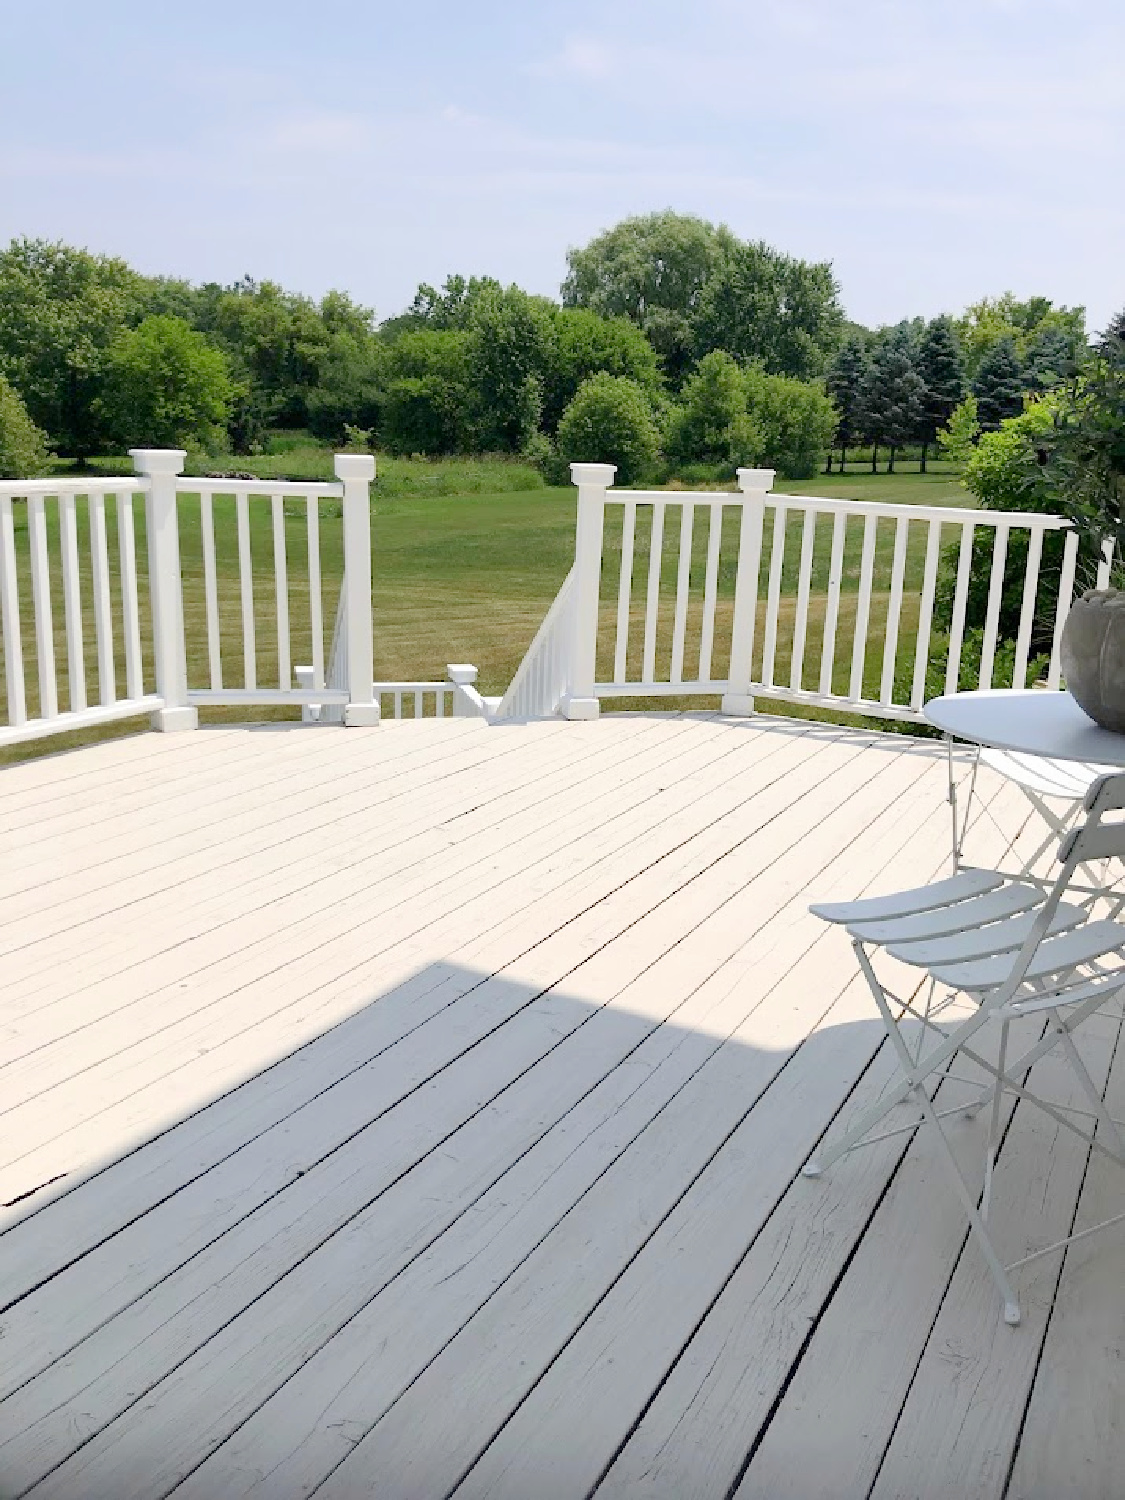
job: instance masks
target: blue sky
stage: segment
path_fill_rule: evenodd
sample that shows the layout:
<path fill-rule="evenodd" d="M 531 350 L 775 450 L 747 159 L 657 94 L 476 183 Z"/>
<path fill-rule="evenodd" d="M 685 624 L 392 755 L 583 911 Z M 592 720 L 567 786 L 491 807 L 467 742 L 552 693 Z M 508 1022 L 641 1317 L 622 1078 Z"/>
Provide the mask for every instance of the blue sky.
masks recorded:
<path fill-rule="evenodd" d="M 0 64 L 5 116 L 0 142 L 0 238 L 44 235 L 123 255 L 143 270 L 225 282 L 247 272 L 314 295 L 339 285 L 387 317 L 403 307 L 419 281 L 483 272 L 556 296 L 568 249 L 628 214 L 669 207 L 702 215 L 801 256 L 833 261 L 849 315 L 869 324 L 949 310 L 1005 289 L 1087 305 L 1094 328 L 1124 304 L 1125 9 L 1118 0 L 577 0 L 523 4 L 405 0 L 158 4 L 0 1 Z"/>

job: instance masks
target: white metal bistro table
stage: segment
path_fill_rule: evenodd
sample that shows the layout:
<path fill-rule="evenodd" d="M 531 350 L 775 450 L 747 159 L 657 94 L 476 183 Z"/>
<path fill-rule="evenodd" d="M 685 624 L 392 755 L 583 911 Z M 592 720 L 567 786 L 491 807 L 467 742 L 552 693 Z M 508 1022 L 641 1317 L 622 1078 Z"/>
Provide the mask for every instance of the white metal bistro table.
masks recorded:
<path fill-rule="evenodd" d="M 1125 735 L 1105 730 L 1090 720 L 1068 692 L 1046 689 L 990 689 L 947 695 L 929 701 L 923 710 L 928 721 L 948 735 L 988 747 L 1050 758 L 1125 769 Z"/>
<path fill-rule="evenodd" d="M 1125 768 L 1125 736 L 1101 728 L 1085 714 L 1068 692 L 1053 690 L 989 689 L 942 696 L 928 702 L 924 710 L 927 720 L 945 733 L 950 749 L 950 801 L 952 810 L 954 868 L 959 866 L 977 772 L 974 764 L 965 811 L 959 828 L 952 751 L 953 738 L 977 745 L 985 762 L 1018 784 L 1048 827 L 1048 836 L 1025 862 L 1023 873 L 1030 873 L 1047 847 L 1066 832 L 1081 813 L 1086 790 L 1100 776 Z M 1051 797 L 1070 803 L 1062 817 L 1048 804 Z"/>

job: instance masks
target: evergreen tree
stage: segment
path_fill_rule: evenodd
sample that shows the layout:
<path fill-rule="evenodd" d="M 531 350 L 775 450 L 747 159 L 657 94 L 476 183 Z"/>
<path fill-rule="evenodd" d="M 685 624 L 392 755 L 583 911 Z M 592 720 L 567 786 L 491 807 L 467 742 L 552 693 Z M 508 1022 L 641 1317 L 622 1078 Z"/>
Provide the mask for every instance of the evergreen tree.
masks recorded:
<path fill-rule="evenodd" d="M 925 329 L 918 346 L 917 370 L 924 384 L 922 419 L 919 431 L 922 444 L 920 468 L 925 473 L 928 446 L 936 442 L 938 432 L 947 425 L 953 412 L 964 396 L 965 384 L 963 364 L 959 341 L 952 321 L 948 316 L 942 315 L 932 320 Z"/>
<path fill-rule="evenodd" d="M 915 350 L 908 330 L 898 328 L 885 338 L 875 352 L 863 389 L 862 407 L 864 436 L 872 445 L 872 472 L 876 470 L 877 448 L 881 443 L 890 449 L 887 472 L 894 472 L 895 450 L 918 437 L 923 418 L 925 385 L 915 366 Z"/>
<path fill-rule="evenodd" d="M 864 343 L 859 337 L 852 335 L 838 353 L 826 378 L 827 391 L 834 401 L 839 413 L 839 419 L 835 434 L 835 441 L 841 449 L 840 472 L 845 470 L 847 448 L 860 439 L 863 423 L 863 390 L 868 368 L 868 357 Z M 831 451 L 828 462 L 830 473 Z"/>
<path fill-rule="evenodd" d="M 1029 346 L 1023 372 L 1024 387 L 1033 393 L 1040 394 L 1063 383 L 1075 368 L 1074 342 L 1065 329 L 1052 325 L 1046 325 L 1035 335 Z"/>
<path fill-rule="evenodd" d="M 1004 419 L 1019 415 L 1023 408 L 1023 374 L 1013 338 L 1006 336 L 996 342 L 982 358 L 972 389 L 977 399 L 979 419 L 984 430 L 997 430 Z"/>

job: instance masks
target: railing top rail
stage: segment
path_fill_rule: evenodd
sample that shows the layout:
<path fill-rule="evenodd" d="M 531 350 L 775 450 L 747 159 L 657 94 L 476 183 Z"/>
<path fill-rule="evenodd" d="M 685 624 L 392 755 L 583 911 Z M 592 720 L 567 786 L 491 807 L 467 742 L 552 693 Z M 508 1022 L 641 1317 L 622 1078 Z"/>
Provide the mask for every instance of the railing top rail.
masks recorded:
<path fill-rule="evenodd" d="M 343 484 L 331 482 L 306 482 L 283 479 L 240 479 L 201 477 L 181 474 L 176 480 L 176 493 L 223 495 L 281 495 L 314 498 L 342 499 L 344 492 Z"/>
<path fill-rule="evenodd" d="M 386 693 L 393 692 L 433 692 L 437 691 L 448 692 L 453 691 L 455 684 L 447 680 L 441 681 L 426 681 L 405 680 L 401 681 L 374 681 L 373 686 L 374 691 Z"/>
<path fill-rule="evenodd" d="M 770 491 L 765 493 L 765 503 L 827 513 L 839 513 L 881 517 L 938 520 L 952 524 L 979 524 L 1035 527 L 1045 530 L 1069 530 L 1073 523 L 1062 517 L 1041 513 L 992 510 L 962 506 L 921 505 L 792 494 Z M 719 504 L 743 505 L 756 496 L 741 491 L 629 490 L 608 489 L 606 493 L 606 503 Z"/>
<path fill-rule="evenodd" d="M 119 477 L 59 477 L 0 481 L 0 498 L 24 498 L 29 496 L 94 495 L 147 492 L 151 482 L 146 478 L 131 475 Z"/>
<path fill-rule="evenodd" d="M 1074 524 L 1063 517 L 1035 512 L 1000 511 L 966 506 L 919 505 L 846 499 L 770 492 L 766 497 L 767 503 L 773 502 L 830 513 L 841 512 L 898 518 L 902 516 L 960 524 L 968 522 L 979 524 L 1038 527 L 1048 530 L 1069 530 Z"/>

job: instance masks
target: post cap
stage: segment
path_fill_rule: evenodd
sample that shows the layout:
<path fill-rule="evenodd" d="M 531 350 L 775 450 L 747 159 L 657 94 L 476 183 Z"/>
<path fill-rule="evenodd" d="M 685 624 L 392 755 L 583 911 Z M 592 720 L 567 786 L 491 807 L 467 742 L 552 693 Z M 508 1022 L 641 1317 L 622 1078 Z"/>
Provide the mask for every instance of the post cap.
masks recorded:
<path fill-rule="evenodd" d="M 768 491 L 772 489 L 776 470 L 767 468 L 737 468 L 738 487 L 743 491 Z"/>
<path fill-rule="evenodd" d="M 447 672 L 448 680 L 459 685 L 470 685 L 476 681 L 478 676 L 478 670 L 476 666 L 471 664 L 447 664 Z"/>
<path fill-rule="evenodd" d="M 588 485 L 609 487 L 613 484 L 616 471 L 616 465 L 601 463 L 587 463 L 571 462 L 570 469 L 572 482 L 576 485 Z"/>
<path fill-rule="evenodd" d="M 352 480 L 361 480 L 370 481 L 375 478 L 376 470 L 375 456 L 368 454 L 335 454 L 334 459 L 334 472 L 341 481 Z"/>
<path fill-rule="evenodd" d="M 128 450 L 137 474 L 153 476 L 176 475 L 182 474 L 187 455 L 185 450 L 136 448 Z"/>

